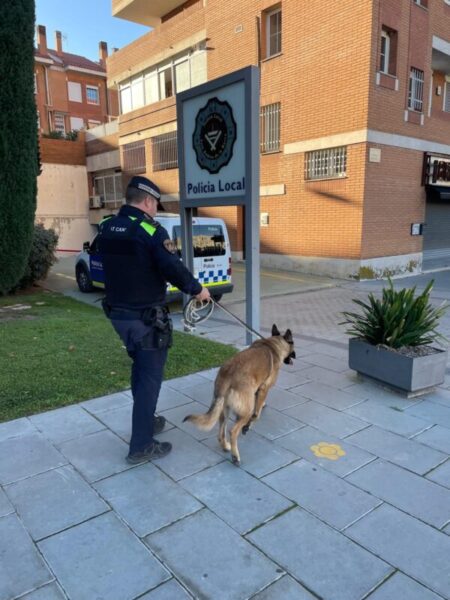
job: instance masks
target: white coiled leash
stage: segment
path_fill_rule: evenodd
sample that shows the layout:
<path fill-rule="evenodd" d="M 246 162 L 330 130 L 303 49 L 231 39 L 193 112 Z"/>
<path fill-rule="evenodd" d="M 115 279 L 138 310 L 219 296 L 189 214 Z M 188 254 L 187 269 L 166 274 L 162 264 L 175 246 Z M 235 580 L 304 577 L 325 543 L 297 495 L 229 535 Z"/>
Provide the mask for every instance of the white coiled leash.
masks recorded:
<path fill-rule="evenodd" d="M 211 297 L 207 300 L 202 301 L 197 299 L 194 297 L 189 300 L 183 309 L 184 325 L 189 331 L 193 331 L 197 325 L 203 323 L 210 318 L 214 311 L 214 306 L 216 305 L 233 318 L 249 331 L 263 339 L 262 335 L 251 328 L 244 322 L 218 302 Z"/>

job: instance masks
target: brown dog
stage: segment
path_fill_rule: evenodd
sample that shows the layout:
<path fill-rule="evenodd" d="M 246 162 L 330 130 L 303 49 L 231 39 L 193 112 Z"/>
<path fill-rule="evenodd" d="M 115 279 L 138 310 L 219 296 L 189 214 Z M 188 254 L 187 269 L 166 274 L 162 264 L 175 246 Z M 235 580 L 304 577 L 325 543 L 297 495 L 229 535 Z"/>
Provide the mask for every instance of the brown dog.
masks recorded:
<path fill-rule="evenodd" d="M 242 429 L 244 434 L 248 431 L 251 421 L 259 418 L 268 392 L 275 382 L 282 363 L 291 364 L 295 354 L 292 334 L 289 328 L 282 337 L 275 324 L 272 328 L 272 337 L 255 341 L 250 347 L 238 353 L 220 368 L 215 381 L 213 402 L 207 413 L 199 415 L 188 415 L 183 419 L 193 423 L 201 429 L 210 430 L 220 418 L 219 442 L 225 451 L 231 451 L 233 463 L 240 465 L 240 457 L 237 443 L 237 439 Z M 227 440 L 226 426 L 230 410 L 236 414 L 237 419 L 230 432 L 231 445 Z"/>

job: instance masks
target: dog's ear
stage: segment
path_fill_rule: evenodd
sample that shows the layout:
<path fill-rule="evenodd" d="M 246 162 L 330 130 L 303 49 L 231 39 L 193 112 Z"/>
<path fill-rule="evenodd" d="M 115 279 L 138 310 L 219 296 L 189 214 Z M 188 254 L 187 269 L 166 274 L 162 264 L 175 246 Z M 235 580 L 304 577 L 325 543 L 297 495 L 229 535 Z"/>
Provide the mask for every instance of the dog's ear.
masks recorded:
<path fill-rule="evenodd" d="M 292 333 L 290 329 L 287 329 L 283 337 L 289 343 L 293 343 L 293 338 Z"/>
<path fill-rule="evenodd" d="M 272 336 L 279 336 L 280 334 L 280 333 L 276 325 L 277 324 L 273 324 L 272 329 Z"/>

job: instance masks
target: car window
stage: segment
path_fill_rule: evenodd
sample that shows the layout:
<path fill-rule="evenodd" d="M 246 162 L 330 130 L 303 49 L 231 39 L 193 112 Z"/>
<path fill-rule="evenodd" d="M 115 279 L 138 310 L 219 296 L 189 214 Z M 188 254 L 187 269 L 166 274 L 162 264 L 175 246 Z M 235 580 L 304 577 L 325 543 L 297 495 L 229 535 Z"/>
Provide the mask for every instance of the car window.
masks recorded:
<path fill-rule="evenodd" d="M 194 257 L 202 257 L 223 256 L 226 252 L 226 246 L 224 234 L 221 226 L 219 224 L 215 225 L 193 225 L 193 235 Z M 174 241 L 176 245 L 178 253 L 181 257 L 181 251 L 182 247 L 181 240 L 181 227 L 177 226 L 174 229 Z"/>
<path fill-rule="evenodd" d="M 89 253 L 91 254 L 95 254 L 99 253 L 99 236 L 97 235 L 91 243 Z"/>

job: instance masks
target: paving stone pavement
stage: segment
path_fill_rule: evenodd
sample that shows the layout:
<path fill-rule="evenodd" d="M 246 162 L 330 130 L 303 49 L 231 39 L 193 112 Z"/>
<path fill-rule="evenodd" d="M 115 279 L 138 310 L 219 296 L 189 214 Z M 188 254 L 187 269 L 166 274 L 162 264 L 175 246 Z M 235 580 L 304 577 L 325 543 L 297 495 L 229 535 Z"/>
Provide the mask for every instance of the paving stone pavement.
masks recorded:
<path fill-rule="evenodd" d="M 219 447 L 214 431 L 209 435 L 181 422 L 185 414 L 206 409 L 211 397 L 216 368 L 163 383 L 159 409 L 170 422 L 159 438 L 174 443 L 173 453 L 156 462 L 133 467 L 125 462 L 132 404 L 129 390 L 42 414 L 0 424 L 0 600 L 97 600 L 173 600 L 193 598 L 201 600 L 450 600 L 450 380 L 424 399 L 409 400 L 359 379 L 347 367 L 345 341 L 335 323 L 336 310 L 344 306 L 345 294 L 354 296 L 354 290 L 322 289 L 322 306 L 332 308 L 335 317 L 313 316 L 314 291 L 297 322 L 291 323 L 283 298 L 269 299 L 280 328 L 290 325 L 304 335 L 296 335 L 297 361 L 293 367 L 283 366 L 277 385 L 271 391 L 260 421 L 239 442 L 242 464 L 238 469 Z M 217 315 L 197 330 L 196 334 L 245 346 L 245 334 L 224 315 Z M 267 327 L 274 316 L 268 311 L 262 328 Z M 304 323 L 316 319 L 310 330 Z"/>

